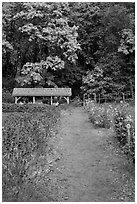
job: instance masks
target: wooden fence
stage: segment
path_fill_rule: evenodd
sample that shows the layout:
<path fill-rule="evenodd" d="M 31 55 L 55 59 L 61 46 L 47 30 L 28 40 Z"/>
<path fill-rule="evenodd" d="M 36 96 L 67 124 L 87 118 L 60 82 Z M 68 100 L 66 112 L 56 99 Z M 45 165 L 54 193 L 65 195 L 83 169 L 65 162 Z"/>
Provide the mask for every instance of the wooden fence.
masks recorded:
<path fill-rule="evenodd" d="M 120 101 L 127 102 L 134 101 L 134 98 L 132 98 L 132 94 L 130 92 L 126 93 L 122 92 L 120 94 L 110 95 L 103 95 L 103 96 L 99 94 L 97 95 L 96 93 L 90 94 L 84 94 L 83 97 L 83 104 L 86 101 L 93 101 L 97 103 L 110 103 L 114 102 L 117 103 L 122 102 Z"/>

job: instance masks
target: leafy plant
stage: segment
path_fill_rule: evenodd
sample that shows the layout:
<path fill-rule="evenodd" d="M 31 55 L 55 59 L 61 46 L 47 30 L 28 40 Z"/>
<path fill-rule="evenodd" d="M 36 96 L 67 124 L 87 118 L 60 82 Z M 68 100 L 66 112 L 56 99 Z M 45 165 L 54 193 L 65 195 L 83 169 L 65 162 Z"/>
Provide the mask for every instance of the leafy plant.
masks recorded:
<path fill-rule="evenodd" d="M 97 104 L 93 102 L 89 102 L 88 105 L 87 109 L 88 109 L 89 114 L 89 118 L 92 124 L 93 123 L 96 127 L 109 128 L 111 127 L 111 122 L 110 117 L 109 117 L 107 112 L 106 107 L 97 105 Z"/>
<path fill-rule="evenodd" d="M 34 2 L 3 2 L 3 17 L 2 21 L 3 25 L 3 76 L 6 77 L 9 75 L 13 78 L 17 78 L 20 83 L 24 86 L 48 86 L 53 87 L 57 86 L 62 87 L 69 86 L 79 95 L 84 92 L 92 93 L 93 92 L 100 94 L 106 94 L 111 97 L 114 92 L 123 92 L 130 91 L 134 98 L 135 86 L 135 20 L 135 3 L 131 2 L 127 3 L 115 2 Z M 43 67 L 44 74 L 33 71 L 33 76 L 22 74 L 22 69 L 27 63 L 40 65 L 41 61 L 46 62 L 48 67 L 48 70 Z M 94 81 L 85 83 L 82 82 L 82 76 L 89 78 L 89 75 L 94 76 Z M 82 85 L 83 89 L 79 90 Z"/>
<path fill-rule="evenodd" d="M 3 89 L 2 92 L 2 102 L 5 103 L 14 103 L 14 98 L 11 94 L 10 91 L 6 90 Z"/>
<path fill-rule="evenodd" d="M 17 104 L 3 103 L 2 106 L 2 112 L 24 112 L 22 113 L 27 112 L 31 113 L 36 112 L 47 112 L 47 114 L 50 114 L 53 110 L 56 113 L 57 110 L 56 107 L 47 105 L 45 104 L 26 104 L 20 105 L 22 104 Z"/>
<path fill-rule="evenodd" d="M 115 117 L 114 118 L 115 124 L 115 128 L 116 136 L 120 142 L 121 146 L 122 145 L 124 152 L 128 155 L 132 157 L 133 161 L 135 160 L 135 124 L 134 117 L 123 108 L 119 109 L 119 107 L 116 111 Z"/>
<path fill-rule="evenodd" d="M 48 141 L 51 134 L 52 129 L 56 122 L 59 116 L 59 111 L 53 109 L 48 107 L 47 109 L 45 106 L 45 110 L 42 114 L 40 108 L 37 113 L 33 108 L 33 112 L 17 113 L 18 112 L 9 113 L 8 117 L 6 117 L 2 130 L 3 138 L 3 144 L 2 148 L 3 158 L 3 175 L 2 173 L 3 179 L 3 200 L 6 201 L 14 201 L 12 202 L 18 201 L 18 196 L 21 191 L 22 185 L 26 181 L 29 168 L 32 161 L 39 155 L 45 155 L 45 162 L 46 160 L 46 153 L 48 145 Z"/>
<path fill-rule="evenodd" d="M 123 150 L 130 158 L 131 160 L 131 157 L 134 163 L 135 159 L 135 123 L 134 108 L 129 105 L 128 103 L 112 104 L 103 104 L 101 105 L 89 100 L 84 108 L 88 111 L 90 120 L 96 127 L 111 128 L 115 131 L 115 135 L 116 137 L 119 141 L 121 145 Z"/>

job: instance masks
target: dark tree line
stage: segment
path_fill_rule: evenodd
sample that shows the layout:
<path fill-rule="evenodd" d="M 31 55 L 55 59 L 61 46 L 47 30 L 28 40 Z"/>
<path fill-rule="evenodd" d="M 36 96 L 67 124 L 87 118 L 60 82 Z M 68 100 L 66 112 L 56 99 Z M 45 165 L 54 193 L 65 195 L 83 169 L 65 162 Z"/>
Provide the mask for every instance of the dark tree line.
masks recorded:
<path fill-rule="evenodd" d="M 62 3 L 32 2 L 28 3 L 18 2 L 3 2 L 3 42 L 2 46 L 3 56 L 2 66 L 3 84 L 9 78 L 16 82 L 11 85 L 11 89 L 15 86 L 32 87 L 72 87 L 74 95 L 86 92 L 99 94 L 103 95 L 108 94 L 110 95 L 117 92 L 131 92 L 134 96 L 135 80 L 135 4 L 130 2 L 108 3 L 102 2 L 90 2 L 86 3 L 76 2 Z"/>

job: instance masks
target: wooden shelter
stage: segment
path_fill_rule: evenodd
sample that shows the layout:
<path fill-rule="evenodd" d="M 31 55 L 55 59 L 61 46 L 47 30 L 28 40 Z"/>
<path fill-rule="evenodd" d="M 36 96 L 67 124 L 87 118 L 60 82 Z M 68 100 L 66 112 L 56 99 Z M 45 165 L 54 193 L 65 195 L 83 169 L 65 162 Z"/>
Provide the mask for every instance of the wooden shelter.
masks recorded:
<path fill-rule="evenodd" d="M 59 97 L 57 96 L 64 97 L 68 104 L 69 102 L 69 97 L 72 95 L 71 88 L 14 88 L 12 95 L 15 97 L 15 103 L 17 104 L 19 99 L 21 99 L 23 97 L 32 97 L 33 99 L 33 103 L 36 103 L 36 97 L 42 97 L 47 96 L 45 97 L 49 96 L 51 100 L 51 106 L 53 103 L 53 97 Z"/>

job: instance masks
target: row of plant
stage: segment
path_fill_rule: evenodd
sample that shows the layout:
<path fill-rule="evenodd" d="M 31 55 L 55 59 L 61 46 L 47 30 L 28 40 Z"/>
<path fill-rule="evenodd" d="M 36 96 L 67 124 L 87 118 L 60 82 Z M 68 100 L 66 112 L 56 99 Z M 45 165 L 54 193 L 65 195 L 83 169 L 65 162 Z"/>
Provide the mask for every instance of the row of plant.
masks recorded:
<path fill-rule="evenodd" d="M 24 105 L 20 104 L 16 104 L 4 103 L 2 105 L 2 112 L 24 112 L 22 113 L 27 112 L 47 112 L 47 114 L 51 114 L 49 113 L 53 114 L 50 112 L 54 111 L 56 112 L 56 110 L 57 110 L 55 106 L 51 106 L 44 104 L 22 104 Z"/>
<path fill-rule="evenodd" d="M 89 118 L 92 123 L 93 124 L 97 127 L 108 128 L 113 128 L 115 132 L 115 135 L 119 141 L 125 153 L 133 159 L 134 162 L 135 158 L 135 124 L 134 107 L 131 107 L 128 103 L 114 104 L 106 104 L 108 103 L 103 104 L 99 104 L 95 103 L 92 101 L 88 101 L 85 107 L 85 108 L 89 113 Z"/>
<path fill-rule="evenodd" d="M 18 196 L 25 181 L 27 176 L 26 176 L 29 169 L 31 165 L 30 165 L 33 160 L 41 155 L 47 156 L 45 155 L 48 148 L 48 141 L 52 134 L 53 128 L 59 117 L 60 112 L 59 112 L 58 108 L 50 107 L 46 108 L 43 106 L 42 113 L 40 108 L 35 111 L 36 107 L 28 113 L 27 108 L 25 113 L 19 109 L 20 113 L 16 113 L 9 111 L 13 113 L 9 113 L 5 120 L 2 128 L 3 140 L 2 152 L 3 156 L 3 180 L 2 178 L 3 186 L 3 201 L 18 201 Z M 18 106 L 16 106 L 14 111 L 18 111 Z M 46 160 L 45 156 L 44 162 Z M 13 106 L 11 109 L 12 110 Z"/>
<path fill-rule="evenodd" d="M 132 109 L 132 107 L 130 111 L 130 107 L 124 106 L 120 107 L 117 107 L 116 112 L 115 110 L 114 121 L 114 128 L 116 135 L 117 138 L 122 146 L 123 151 L 131 158 L 132 158 L 133 162 L 135 162 L 135 116 Z"/>
<path fill-rule="evenodd" d="M 110 114 L 113 109 L 112 108 L 110 105 L 108 106 L 98 104 L 93 102 L 94 101 L 90 101 L 86 104 L 85 109 L 89 112 L 89 116 L 90 122 L 94 124 L 94 126 L 99 127 L 105 128 L 109 128 L 111 127 L 113 123 L 112 118 L 112 114 Z"/>

